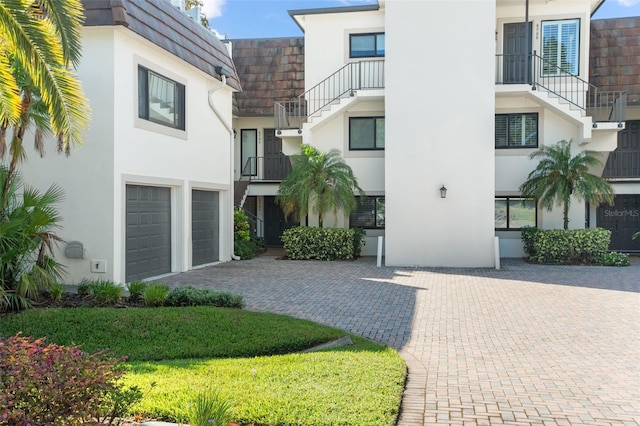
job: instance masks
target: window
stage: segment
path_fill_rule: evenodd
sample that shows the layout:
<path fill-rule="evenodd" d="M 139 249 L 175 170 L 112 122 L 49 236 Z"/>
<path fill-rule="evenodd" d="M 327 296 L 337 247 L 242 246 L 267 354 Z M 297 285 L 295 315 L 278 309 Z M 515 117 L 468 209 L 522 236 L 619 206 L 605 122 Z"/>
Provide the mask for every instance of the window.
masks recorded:
<path fill-rule="evenodd" d="M 535 200 L 516 197 L 495 197 L 495 229 L 500 230 L 519 230 L 525 227 L 535 227 L 537 222 L 537 213 Z"/>
<path fill-rule="evenodd" d="M 538 146 L 538 113 L 521 113 L 519 114 L 497 114 L 495 117 L 495 148 L 534 148 Z"/>
<path fill-rule="evenodd" d="M 241 174 L 244 176 L 257 176 L 257 129 L 241 129 Z"/>
<path fill-rule="evenodd" d="M 368 197 L 357 197 L 357 207 L 350 213 L 350 227 L 360 227 L 368 229 L 384 229 L 385 225 L 385 196 L 370 196 Z"/>
<path fill-rule="evenodd" d="M 138 109 L 140 118 L 160 124 L 182 130 L 185 130 L 185 86 L 160 75 L 139 65 L 138 70 Z"/>
<path fill-rule="evenodd" d="M 579 29 L 580 23 L 579 19 L 573 19 L 571 20 L 549 21 L 542 21 L 542 55 L 544 60 L 542 66 L 542 76 L 550 76 L 561 75 L 567 73 L 575 75 L 579 74 Z"/>
<path fill-rule="evenodd" d="M 349 120 L 349 150 L 384 150 L 385 140 L 385 117 L 351 117 Z"/>
<path fill-rule="evenodd" d="M 373 57 L 385 57 L 385 33 L 370 33 L 368 34 L 354 34 L 350 35 L 350 58 Z"/>

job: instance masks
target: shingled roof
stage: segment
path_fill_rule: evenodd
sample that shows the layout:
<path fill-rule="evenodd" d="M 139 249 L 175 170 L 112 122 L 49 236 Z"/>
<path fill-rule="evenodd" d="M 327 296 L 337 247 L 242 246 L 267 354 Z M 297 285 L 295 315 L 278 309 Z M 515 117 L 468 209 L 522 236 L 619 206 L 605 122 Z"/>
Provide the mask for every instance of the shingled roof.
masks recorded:
<path fill-rule="evenodd" d="M 112 26 L 119 25 L 123 26 L 197 68 L 216 78 L 222 79 L 216 71 L 216 67 L 221 67 L 230 72 L 231 76 L 227 78 L 227 84 L 237 90 L 241 90 L 240 82 L 233 63 L 224 44 L 213 33 L 191 19 L 172 5 L 168 0 L 82 0 L 85 11 L 85 26 Z"/>
<path fill-rule="evenodd" d="M 591 21 L 590 68 L 590 82 L 603 91 L 614 91 L 623 90 L 628 92 L 628 105 L 640 105 L 640 17 L 615 18 L 613 19 L 597 20 Z"/>
<path fill-rule="evenodd" d="M 273 116 L 274 101 L 294 99 L 304 92 L 304 40 L 301 36 L 294 38 L 246 39 L 231 40 L 232 46 L 233 59 L 243 86 L 243 92 L 235 94 L 237 113 L 241 116 Z"/>

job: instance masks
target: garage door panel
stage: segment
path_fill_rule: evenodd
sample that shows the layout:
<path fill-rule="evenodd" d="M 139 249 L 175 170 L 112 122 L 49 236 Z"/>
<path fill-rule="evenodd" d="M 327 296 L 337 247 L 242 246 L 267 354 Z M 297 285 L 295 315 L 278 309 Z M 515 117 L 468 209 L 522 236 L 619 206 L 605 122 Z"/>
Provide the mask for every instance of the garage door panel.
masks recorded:
<path fill-rule="evenodd" d="M 597 211 L 597 226 L 611 230 L 611 241 L 609 249 L 614 251 L 633 252 L 640 252 L 640 239 L 632 240 L 633 233 L 640 231 L 640 195 L 616 195 L 613 206 L 604 205 L 599 207 Z"/>
<path fill-rule="evenodd" d="M 219 260 L 219 193 L 215 191 L 192 190 L 192 265 L 195 266 L 204 264 L 214 262 Z"/>
<path fill-rule="evenodd" d="M 126 198 L 126 281 L 146 278 L 171 272 L 171 212 L 170 188 L 127 185 L 126 189 L 127 193 Z"/>

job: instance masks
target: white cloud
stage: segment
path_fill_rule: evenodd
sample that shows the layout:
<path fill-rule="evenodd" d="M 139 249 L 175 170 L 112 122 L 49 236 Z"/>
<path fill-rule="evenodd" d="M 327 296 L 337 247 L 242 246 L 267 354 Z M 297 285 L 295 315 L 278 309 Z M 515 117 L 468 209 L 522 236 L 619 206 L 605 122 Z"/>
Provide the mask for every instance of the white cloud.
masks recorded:
<path fill-rule="evenodd" d="M 638 4 L 640 4 L 640 0 L 617 0 L 620 5 L 626 7 L 632 7 Z"/>
<path fill-rule="evenodd" d="M 222 7 L 226 2 L 226 0 L 203 0 L 203 12 L 208 19 L 216 18 L 222 15 Z"/>

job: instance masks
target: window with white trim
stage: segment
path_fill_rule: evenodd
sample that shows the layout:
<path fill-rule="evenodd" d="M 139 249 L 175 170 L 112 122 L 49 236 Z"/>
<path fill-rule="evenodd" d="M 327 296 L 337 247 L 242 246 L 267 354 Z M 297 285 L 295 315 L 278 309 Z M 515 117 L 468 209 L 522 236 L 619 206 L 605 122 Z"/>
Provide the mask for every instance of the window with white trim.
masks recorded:
<path fill-rule="evenodd" d="M 567 74 L 579 75 L 579 53 L 580 19 L 569 19 L 571 20 L 542 21 L 541 33 L 542 35 L 542 51 L 543 63 L 541 69 L 542 76 L 551 76 Z"/>
<path fill-rule="evenodd" d="M 139 65 L 138 70 L 138 108 L 139 118 L 170 127 L 182 130 L 185 130 L 185 86 L 179 83 Z"/>
<path fill-rule="evenodd" d="M 536 200 L 518 197 L 505 197 L 495 197 L 495 230 L 520 230 L 525 227 L 533 227 L 537 226 L 537 217 Z"/>
<path fill-rule="evenodd" d="M 350 58 L 373 57 L 385 57 L 385 33 L 368 33 L 366 34 L 350 34 Z"/>
<path fill-rule="evenodd" d="M 385 144 L 385 117 L 349 117 L 349 150 L 384 150 Z"/>
<path fill-rule="evenodd" d="M 495 114 L 495 148 L 501 149 L 508 148 L 536 148 L 538 145 L 538 113 L 520 113 L 516 114 Z"/>
<path fill-rule="evenodd" d="M 366 197 L 356 197 L 357 205 L 350 215 L 350 228 L 359 227 L 367 229 L 384 229 L 385 225 L 385 196 L 368 196 Z"/>
<path fill-rule="evenodd" d="M 257 176 L 257 129 L 241 129 L 241 174 L 244 176 Z"/>

